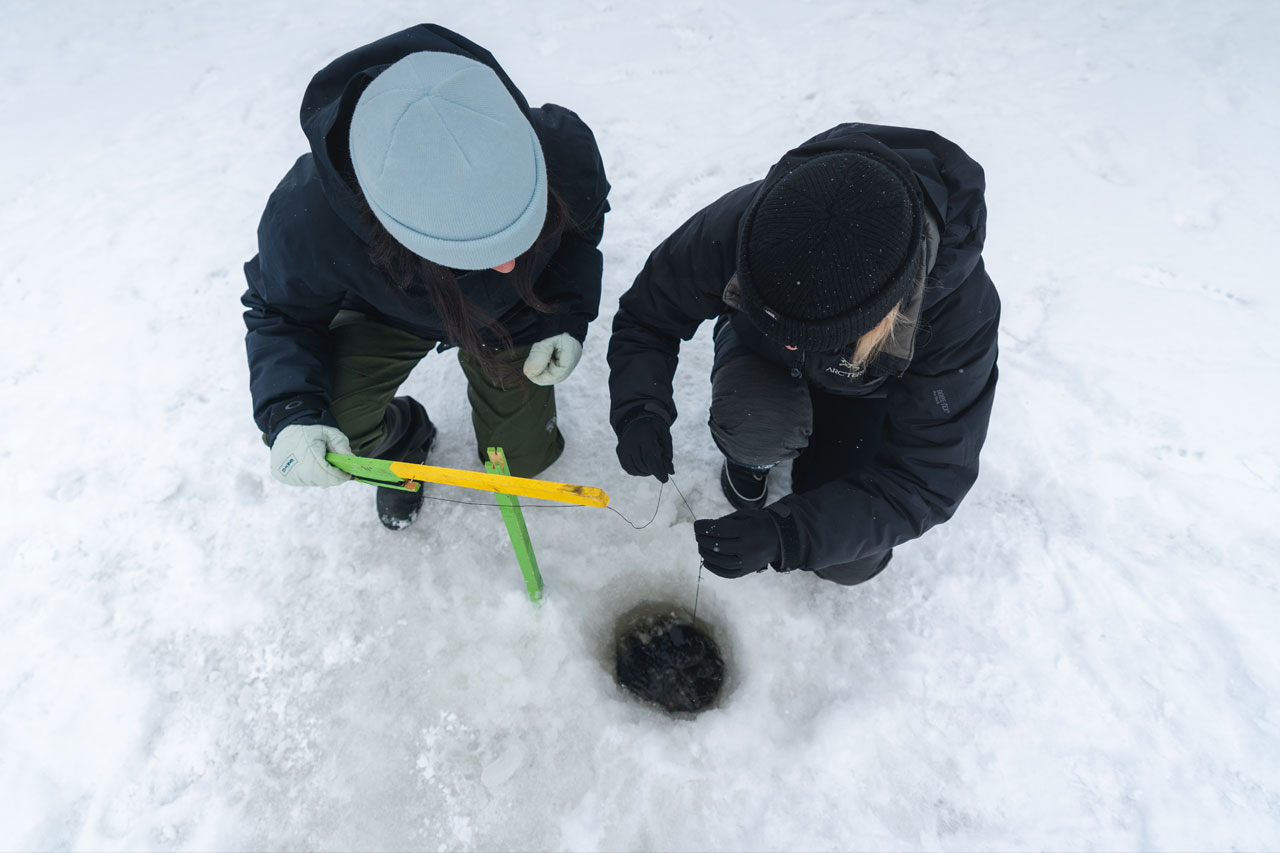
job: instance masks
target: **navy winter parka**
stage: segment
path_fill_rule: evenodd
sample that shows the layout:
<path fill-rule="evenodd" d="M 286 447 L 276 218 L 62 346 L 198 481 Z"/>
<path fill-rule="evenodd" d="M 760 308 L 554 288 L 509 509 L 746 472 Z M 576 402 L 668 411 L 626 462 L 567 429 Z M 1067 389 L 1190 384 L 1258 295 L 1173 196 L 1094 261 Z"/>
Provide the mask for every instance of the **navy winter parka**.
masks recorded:
<path fill-rule="evenodd" d="M 884 397 L 887 410 L 880 450 L 869 466 L 801 494 L 790 494 L 767 508 L 777 520 L 782 541 L 781 570 L 823 568 L 883 552 L 950 518 L 977 477 L 979 453 L 985 439 L 995 391 L 999 299 L 982 263 L 986 216 L 983 170 L 957 146 L 932 131 L 846 123 L 817 136 L 789 154 L 802 155 L 846 148 L 877 151 L 901 158 L 917 176 L 931 221 L 926 243 L 933 262 L 916 292 L 914 338 L 875 359 L 860 376 L 849 370 L 848 351 L 828 353 L 791 352 L 760 334 L 733 305 L 731 280 L 737 265 L 740 222 L 764 180 L 736 189 L 693 216 L 655 249 L 631 288 L 621 297 L 609 350 L 612 425 L 619 433 L 640 411 L 654 412 L 671 424 L 677 416 L 671 389 L 681 340 L 690 340 L 705 319 L 732 323 L 739 339 L 753 352 L 784 367 L 825 393 Z"/>
<path fill-rule="evenodd" d="M 567 205 L 573 226 L 539 252 L 533 267 L 536 295 L 560 310 L 546 315 L 522 303 L 507 277 L 490 269 L 459 275 L 459 284 L 469 301 L 503 324 L 517 347 L 567 331 L 581 342 L 598 311 L 602 273 L 601 240 L 609 186 L 592 132 L 574 112 L 551 103 L 533 110 L 490 53 L 446 28 L 422 24 L 384 38 L 342 56 L 315 75 L 304 94 L 300 120 L 312 150 L 298 159 L 271 195 L 258 227 L 258 254 L 244 266 L 249 289 L 244 295 L 247 351 L 255 421 L 270 443 L 285 426 L 296 423 L 336 423 L 328 411 L 330 388 L 329 324 L 340 309 L 357 310 L 374 320 L 430 340 L 452 344 L 421 282 L 402 292 L 373 265 L 369 257 L 371 234 L 361 217 L 345 175 L 351 175 L 347 136 L 356 102 L 368 83 L 394 62 L 414 52 L 437 51 L 462 55 L 492 67 L 528 118 L 543 147 L 549 183 Z"/>

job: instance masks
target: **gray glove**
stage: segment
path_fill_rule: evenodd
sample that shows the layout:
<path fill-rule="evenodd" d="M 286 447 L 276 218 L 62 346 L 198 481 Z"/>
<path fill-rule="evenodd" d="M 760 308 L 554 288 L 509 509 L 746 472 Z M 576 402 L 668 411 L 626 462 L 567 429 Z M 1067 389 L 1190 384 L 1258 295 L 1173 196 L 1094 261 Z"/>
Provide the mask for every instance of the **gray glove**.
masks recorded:
<path fill-rule="evenodd" d="M 569 333 L 562 333 L 533 344 L 523 366 L 523 373 L 535 384 L 543 386 L 556 384 L 566 378 L 576 366 L 582 356 L 582 344 Z"/>
<path fill-rule="evenodd" d="M 330 465 L 325 459 L 326 452 L 334 452 L 348 455 L 352 454 L 348 438 L 337 428 L 316 424 L 302 425 L 294 424 L 286 427 L 280 432 L 271 448 L 271 467 L 273 476 L 283 483 L 294 486 L 334 486 L 350 479 L 350 475 Z"/>

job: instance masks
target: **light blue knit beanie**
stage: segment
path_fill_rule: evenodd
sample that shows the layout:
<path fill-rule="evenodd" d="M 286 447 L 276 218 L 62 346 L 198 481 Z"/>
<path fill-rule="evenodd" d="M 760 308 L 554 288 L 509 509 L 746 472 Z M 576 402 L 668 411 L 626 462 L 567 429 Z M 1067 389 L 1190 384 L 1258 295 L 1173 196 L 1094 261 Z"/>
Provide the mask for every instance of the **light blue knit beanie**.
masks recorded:
<path fill-rule="evenodd" d="M 418 52 L 398 60 L 372 81 L 357 103 L 350 128 L 350 152 L 357 180 L 376 217 L 396 240 L 420 256 L 441 265 L 463 270 L 483 270 L 513 260 L 533 245 L 544 224 L 547 206 L 547 180 L 543 153 L 534 130 L 494 70 L 476 61 L 450 53 Z"/>

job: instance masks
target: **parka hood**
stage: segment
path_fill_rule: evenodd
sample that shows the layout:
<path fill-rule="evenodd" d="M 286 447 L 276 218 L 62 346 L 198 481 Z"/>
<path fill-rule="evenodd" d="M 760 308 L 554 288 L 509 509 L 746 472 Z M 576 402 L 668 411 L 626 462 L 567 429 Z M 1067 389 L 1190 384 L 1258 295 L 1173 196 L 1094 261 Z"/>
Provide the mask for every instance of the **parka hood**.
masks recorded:
<path fill-rule="evenodd" d="M 528 118 L 530 109 L 524 96 L 489 52 L 456 33 L 434 24 L 420 24 L 353 50 L 336 59 L 316 74 L 305 91 L 300 112 L 300 123 L 310 145 L 317 173 L 330 206 L 351 230 L 367 243 L 370 237 L 367 225 L 361 220 L 352 187 L 348 134 L 356 104 L 367 85 L 393 63 L 412 53 L 430 51 L 453 53 L 479 62 L 493 69 L 512 96 L 521 112 Z"/>

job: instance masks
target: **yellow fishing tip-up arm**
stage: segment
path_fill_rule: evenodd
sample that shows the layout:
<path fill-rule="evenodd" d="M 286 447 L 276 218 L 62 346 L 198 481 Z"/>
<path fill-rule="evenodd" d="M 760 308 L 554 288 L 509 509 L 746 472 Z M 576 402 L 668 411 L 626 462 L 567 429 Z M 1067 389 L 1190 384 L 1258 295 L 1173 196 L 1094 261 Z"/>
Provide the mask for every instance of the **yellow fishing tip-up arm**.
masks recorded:
<path fill-rule="evenodd" d="M 599 488 L 534 479 L 401 462 L 392 462 L 389 467 L 392 473 L 403 478 L 520 496 L 535 499 L 543 499 L 594 507 L 607 507 L 610 497 Z"/>
<path fill-rule="evenodd" d="M 488 473 L 330 453 L 325 455 L 327 461 L 361 481 L 382 486 L 416 491 L 420 482 L 429 482 L 536 499 L 542 499 L 593 507 L 606 507 L 609 503 L 609 496 L 599 488 L 511 476 L 497 473 Z"/>

